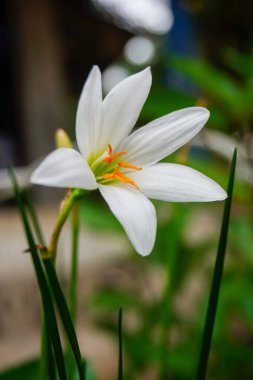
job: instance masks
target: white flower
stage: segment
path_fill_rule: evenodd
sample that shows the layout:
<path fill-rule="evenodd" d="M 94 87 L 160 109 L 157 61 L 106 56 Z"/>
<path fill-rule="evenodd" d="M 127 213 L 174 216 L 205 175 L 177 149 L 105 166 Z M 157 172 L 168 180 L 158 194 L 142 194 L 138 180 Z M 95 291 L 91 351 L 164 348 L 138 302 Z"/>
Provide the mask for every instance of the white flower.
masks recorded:
<path fill-rule="evenodd" d="M 49 154 L 46 158 L 32 174 L 31 182 L 48 186 L 78 188 L 90 190 L 98 189 L 114 214 L 122 225 L 137 252 L 144 256 L 151 252 L 154 244 L 156 232 L 156 213 L 153 205 L 148 198 L 177 202 L 205 202 L 226 199 L 226 193 L 217 183 L 197 171 L 182 165 L 157 162 L 175 151 L 196 135 L 208 120 L 209 113 L 206 109 L 199 107 L 188 108 L 171 113 L 153 121 L 129 135 L 137 119 L 150 90 L 151 82 L 151 72 L 149 68 L 127 78 L 117 85 L 103 100 L 102 95 L 101 74 L 98 67 L 94 66 L 91 71 L 83 89 L 78 105 L 76 121 L 76 137 L 78 146 L 81 153 L 71 148 L 60 148 Z"/>

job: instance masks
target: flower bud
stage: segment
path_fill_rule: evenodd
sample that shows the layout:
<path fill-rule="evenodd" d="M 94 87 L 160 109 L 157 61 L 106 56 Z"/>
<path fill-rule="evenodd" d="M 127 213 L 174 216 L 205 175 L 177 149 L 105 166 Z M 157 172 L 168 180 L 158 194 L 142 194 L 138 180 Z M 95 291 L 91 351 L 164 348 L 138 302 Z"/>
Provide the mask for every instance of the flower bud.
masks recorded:
<path fill-rule="evenodd" d="M 73 145 L 67 133 L 62 129 L 57 129 L 57 130 L 55 134 L 55 139 L 56 147 L 59 148 L 72 148 L 73 146 Z"/>

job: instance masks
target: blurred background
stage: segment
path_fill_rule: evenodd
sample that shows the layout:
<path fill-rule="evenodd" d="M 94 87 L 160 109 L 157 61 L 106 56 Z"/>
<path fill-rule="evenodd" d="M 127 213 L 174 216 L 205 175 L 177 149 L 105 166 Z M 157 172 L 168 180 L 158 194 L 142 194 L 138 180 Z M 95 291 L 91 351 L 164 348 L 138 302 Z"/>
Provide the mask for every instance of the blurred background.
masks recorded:
<path fill-rule="evenodd" d="M 153 81 L 150 95 L 142 111 L 137 127 L 174 110 L 195 105 L 206 106 L 211 112 L 211 117 L 204 131 L 188 145 L 169 157 L 168 161 L 189 165 L 209 176 L 226 188 L 230 161 L 234 147 L 238 147 L 238 165 L 227 257 L 207 379 L 253 379 L 253 239 L 252 196 L 253 174 L 253 3 L 245 1 L 204 0 L 77 0 L 72 2 L 65 0 L 2 0 L 0 4 L 1 103 L 0 146 L 0 251 L 0 368 L 4 369 L 39 354 L 40 312 L 40 301 L 29 256 L 21 253 L 26 245 L 6 169 L 9 162 L 14 163 L 21 186 L 29 188 L 29 178 L 32 170 L 44 156 L 55 148 L 54 135 L 57 128 L 64 128 L 74 141 L 75 135 L 75 115 L 78 99 L 85 80 L 93 64 L 98 64 L 103 74 L 104 95 L 122 79 L 150 65 L 152 69 Z M 193 373 L 196 363 L 222 214 L 222 204 L 168 204 L 155 202 L 158 215 L 158 229 L 156 245 L 150 257 L 143 259 L 134 252 L 118 223 L 96 193 L 91 193 L 81 205 L 81 222 L 79 286 L 78 333 L 83 354 L 87 355 L 99 379 L 112 379 L 116 377 L 117 361 L 116 324 L 118 307 L 122 306 L 124 311 L 125 379 L 187 379 Z M 34 187 L 32 191 L 46 238 L 49 238 L 63 193 L 59 190 Z M 61 239 L 58 267 L 67 290 L 70 239 L 68 225 Z"/>

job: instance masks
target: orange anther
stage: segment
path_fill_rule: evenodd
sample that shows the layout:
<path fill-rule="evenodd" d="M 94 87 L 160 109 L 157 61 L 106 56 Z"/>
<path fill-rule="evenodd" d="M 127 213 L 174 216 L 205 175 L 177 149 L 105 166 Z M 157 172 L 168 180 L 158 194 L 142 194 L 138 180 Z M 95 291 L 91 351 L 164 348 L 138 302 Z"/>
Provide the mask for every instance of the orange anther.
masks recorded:
<path fill-rule="evenodd" d="M 139 189 L 139 188 L 134 181 L 130 179 L 130 178 L 126 176 L 116 169 L 115 169 L 113 173 L 107 173 L 102 175 L 103 178 L 108 180 L 112 180 L 114 179 L 119 180 L 119 181 L 124 183 L 128 183 L 135 187 L 138 191 Z"/>
<path fill-rule="evenodd" d="M 110 144 L 108 144 L 108 154 L 103 160 L 103 162 L 111 163 L 112 161 L 121 156 L 127 153 L 127 151 L 124 151 L 116 153 L 113 154 L 112 152 L 112 148 Z"/>
<path fill-rule="evenodd" d="M 138 170 L 142 170 L 142 169 L 141 167 L 137 167 L 126 162 L 119 162 L 118 164 L 119 166 L 131 169 Z"/>
<path fill-rule="evenodd" d="M 114 172 L 115 178 L 124 183 L 128 183 L 135 187 L 135 188 L 139 190 L 139 188 L 134 181 L 130 179 L 130 178 L 126 176 L 116 169 Z"/>
<path fill-rule="evenodd" d="M 110 180 L 111 179 L 115 179 L 115 177 L 114 173 L 104 173 L 106 174 L 102 174 L 101 178 L 102 176 L 102 178 Z"/>

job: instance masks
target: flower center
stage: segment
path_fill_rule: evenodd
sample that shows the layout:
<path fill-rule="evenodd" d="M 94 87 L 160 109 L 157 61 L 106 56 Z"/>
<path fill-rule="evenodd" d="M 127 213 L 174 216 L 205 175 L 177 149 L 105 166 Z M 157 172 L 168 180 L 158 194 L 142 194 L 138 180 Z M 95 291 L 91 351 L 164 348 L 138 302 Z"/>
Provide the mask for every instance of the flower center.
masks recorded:
<path fill-rule="evenodd" d="M 135 170 L 141 170 L 142 168 L 133 165 L 123 161 L 120 161 L 119 158 L 123 155 L 128 153 L 127 151 L 123 151 L 115 153 L 113 153 L 112 147 L 109 143 L 108 145 L 108 150 L 107 154 L 108 155 L 103 158 L 102 162 L 106 164 L 106 166 L 102 164 L 102 174 L 96 177 L 99 182 L 104 183 L 108 181 L 117 180 L 123 183 L 127 183 L 133 186 L 137 189 L 139 190 L 139 188 L 136 183 L 120 171 L 120 170 L 125 168 Z"/>

